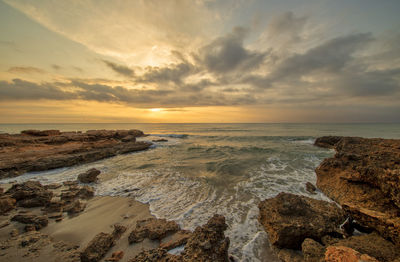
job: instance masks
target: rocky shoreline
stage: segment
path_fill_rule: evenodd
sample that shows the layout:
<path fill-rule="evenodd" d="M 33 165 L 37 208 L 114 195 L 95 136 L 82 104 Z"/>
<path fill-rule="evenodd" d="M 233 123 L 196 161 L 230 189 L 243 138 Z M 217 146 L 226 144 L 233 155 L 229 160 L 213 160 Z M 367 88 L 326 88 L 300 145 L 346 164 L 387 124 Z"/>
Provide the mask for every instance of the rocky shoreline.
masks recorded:
<path fill-rule="evenodd" d="M 80 132 L 61 132 L 58 130 L 26 130 L 18 134 L 0 134 L 0 178 L 13 177 L 20 175 L 26 172 L 41 171 L 92 162 L 117 155 L 148 149 L 152 144 L 148 142 L 137 142 L 135 138 L 144 136 L 143 132 L 139 130 L 90 130 L 84 133 Z"/>
<path fill-rule="evenodd" d="M 324 160 L 316 170 L 318 188 L 337 203 L 316 200 L 308 197 L 285 193 L 281 193 L 276 197 L 262 201 L 259 206 L 260 212 L 259 220 L 268 234 L 270 241 L 279 257 L 283 261 L 400 261 L 400 183 L 400 140 L 380 139 L 369 139 L 354 137 L 342 137 L 328 136 L 319 138 L 315 141 L 315 145 L 336 150 L 335 156 Z"/>
<path fill-rule="evenodd" d="M 0 186 L 0 257 L 11 261 L 132 261 L 237 261 L 228 254 L 229 240 L 224 233 L 227 228 L 224 216 L 215 215 L 206 223 L 192 231 L 183 230 L 175 222 L 156 218 L 151 215 L 148 206 L 129 198 L 94 196 L 93 186 L 101 172 L 95 168 L 76 175 L 76 180 L 57 184 L 43 185 L 32 180 L 19 184 L 4 184 Z M 314 145 L 337 150 L 335 156 L 324 160 L 316 170 L 317 188 L 309 182 L 304 185 L 311 194 L 319 189 L 334 201 L 329 202 L 283 192 L 259 203 L 259 221 L 268 234 L 270 244 L 281 261 L 304 261 L 308 262 L 327 261 L 400 261 L 400 140 L 330 137 L 317 138 Z M 136 137 L 144 136 L 143 132 L 136 130 L 70 132 L 29 130 L 17 135 L 0 134 L 0 178 L 11 177 L 27 172 L 43 170 L 93 161 L 118 154 L 147 149 L 152 143 L 136 142 Z"/>

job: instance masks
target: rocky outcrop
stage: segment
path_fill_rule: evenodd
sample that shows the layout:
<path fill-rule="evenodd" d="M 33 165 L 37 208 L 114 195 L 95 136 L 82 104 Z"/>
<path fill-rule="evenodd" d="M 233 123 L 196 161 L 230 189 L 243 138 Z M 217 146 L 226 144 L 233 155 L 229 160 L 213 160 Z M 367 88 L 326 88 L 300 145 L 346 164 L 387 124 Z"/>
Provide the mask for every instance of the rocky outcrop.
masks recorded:
<path fill-rule="evenodd" d="M 115 245 L 115 241 L 120 238 L 122 233 L 125 232 L 126 228 L 120 225 L 114 225 L 114 231 L 110 234 L 102 232 L 96 235 L 90 242 L 81 254 L 81 262 L 96 262 L 101 260 L 109 250 L 113 246 Z"/>
<path fill-rule="evenodd" d="M 146 238 L 153 240 L 160 240 L 169 234 L 176 232 L 180 229 L 178 224 L 173 221 L 167 221 L 166 219 L 148 218 L 150 219 L 142 220 L 137 222 L 136 227 L 130 234 L 128 239 L 130 243 L 135 243 L 142 242 Z"/>
<path fill-rule="evenodd" d="M 229 238 L 225 237 L 224 232 L 227 227 L 224 216 L 215 215 L 203 226 L 197 227 L 187 241 L 183 252 L 179 255 L 172 255 L 168 253 L 166 249 L 162 248 L 154 249 L 142 252 L 129 261 L 132 262 L 156 261 L 163 262 L 187 262 L 191 261 L 204 262 L 212 261 L 219 262 L 228 262 L 229 260 L 228 256 Z"/>
<path fill-rule="evenodd" d="M 400 246 L 400 140 L 384 139 L 368 139 L 356 137 L 334 137 L 330 136 L 318 138 L 314 143 L 318 146 L 335 149 L 336 153 L 334 157 L 325 159 L 316 170 L 317 178 L 317 186 L 328 196 L 340 204 L 347 213 L 365 228 L 369 228 L 377 231 L 384 237 Z"/>
<path fill-rule="evenodd" d="M 339 227 L 346 219 L 344 212 L 333 203 L 309 198 L 288 193 L 279 193 L 276 197 L 262 201 L 259 205 L 260 213 L 259 218 L 259 222 L 263 225 L 265 230 L 268 234 L 270 243 L 280 248 L 297 249 L 301 249 L 302 242 L 307 238 L 311 238 L 315 240 L 319 240 L 326 235 L 337 235 L 341 233 Z"/>
<path fill-rule="evenodd" d="M 58 130 L 27 130 L 20 133 L 22 134 L 0 134 L 0 178 L 17 176 L 26 172 L 35 171 L 41 171 L 96 161 L 105 158 L 117 155 L 146 149 L 150 147 L 152 143 L 144 142 L 136 142 L 136 137 L 144 136 L 143 132 L 138 130 L 90 130 L 84 133 L 80 132 L 61 132 Z"/>
<path fill-rule="evenodd" d="M 16 199 L 18 206 L 27 207 L 36 207 L 43 206 L 47 205 L 50 201 L 53 195 L 53 193 L 41 185 L 40 182 L 34 181 L 28 181 L 21 184 L 16 184 L 11 187 L 6 193 L 6 194 L 11 196 L 12 198 Z"/>
<path fill-rule="evenodd" d="M 91 169 L 90 169 L 85 172 L 78 175 L 78 180 L 82 183 L 91 183 L 96 181 L 97 180 L 97 176 L 101 173 L 100 171 L 94 168 L 93 168 Z"/>
<path fill-rule="evenodd" d="M 48 221 L 47 217 L 43 216 L 37 216 L 33 214 L 25 213 L 27 214 L 20 214 L 16 215 L 10 220 L 15 221 L 25 224 L 29 224 L 34 226 L 36 230 L 39 230 L 44 227 L 48 225 Z"/>

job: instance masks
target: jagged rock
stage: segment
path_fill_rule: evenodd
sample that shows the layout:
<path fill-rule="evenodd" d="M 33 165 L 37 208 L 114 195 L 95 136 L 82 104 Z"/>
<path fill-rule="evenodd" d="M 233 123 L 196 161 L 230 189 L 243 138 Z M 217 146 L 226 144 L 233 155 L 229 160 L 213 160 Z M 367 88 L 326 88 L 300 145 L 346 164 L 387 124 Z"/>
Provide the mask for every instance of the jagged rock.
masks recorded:
<path fill-rule="evenodd" d="M 312 183 L 308 182 L 306 184 L 306 189 L 309 193 L 314 194 L 315 194 L 316 188 Z"/>
<path fill-rule="evenodd" d="M 122 235 L 127 229 L 125 226 L 119 224 L 115 224 L 114 227 L 114 231 L 113 229 L 112 235 L 115 240 L 120 238 Z"/>
<path fill-rule="evenodd" d="M 97 176 L 101 173 L 100 171 L 94 168 L 93 168 L 91 169 L 90 169 L 85 172 L 78 175 L 78 180 L 83 183 L 91 183 L 96 181 L 97 180 Z"/>
<path fill-rule="evenodd" d="M 319 262 L 323 261 L 325 252 L 325 247 L 313 239 L 307 238 L 303 241 L 302 246 L 302 251 L 304 258 L 305 262 Z"/>
<path fill-rule="evenodd" d="M 27 213 L 29 214 L 18 214 L 11 218 L 12 221 L 16 221 L 25 224 L 30 224 L 34 225 L 35 229 L 38 230 L 48 225 L 48 220 L 46 216 L 38 216 L 31 214 Z"/>
<path fill-rule="evenodd" d="M 388 139 L 368 139 L 356 137 L 320 137 L 315 142 L 316 145 L 329 148 L 334 148 L 337 152 L 333 158 L 325 159 L 316 170 L 317 176 L 317 186 L 328 196 L 343 206 L 343 209 L 347 212 L 365 228 L 372 228 L 378 231 L 383 237 L 394 242 L 400 247 L 400 140 Z"/>
<path fill-rule="evenodd" d="M 333 246 L 343 246 L 351 248 L 363 254 L 366 254 L 379 260 L 383 262 L 391 262 L 400 257 L 400 250 L 391 242 L 386 240 L 380 236 L 376 233 L 369 234 L 361 235 L 357 236 L 353 236 L 345 239 L 338 239 L 337 243 L 330 244 Z"/>
<path fill-rule="evenodd" d="M 122 251 L 117 251 L 113 252 L 111 257 L 105 260 L 106 261 L 118 261 L 122 259 L 124 255 L 124 252 Z"/>
<path fill-rule="evenodd" d="M 345 217 L 344 212 L 333 203 L 309 198 L 288 193 L 279 193 L 276 197 L 262 201 L 259 205 L 260 213 L 259 218 L 259 222 L 263 225 L 265 230 L 268 234 L 270 242 L 280 248 L 300 249 L 304 239 L 309 238 L 320 240 L 324 235 L 333 234 L 340 234 L 339 229 L 340 224 L 345 221 Z"/>
<path fill-rule="evenodd" d="M 94 195 L 94 191 L 93 187 L 92 187 L 85 185 L 83 187 L 79 188 L 77 195 L 79 198 L 88 199 L 93 197 Z"/>
<path fill-rule="evenodd" d="M 35 181 L 28 181 L 21 184 L 16 184 L 11 187 L 6 193 L 10 195 L 12 198 L 16 199 L 18 206 L 27 207 L 33 207 L 44 206 L 49 203 L 53 195 L 51 191 L 45 189 L 39 182 Z"/>
<path fill-rule="evenodd" d="M 191 236 L 188 240 L 184 250 L 180 255 L 174 255 L 168 254 L 166 249 L 160 248 L 141 252 L 134 258 L 129 261 L 132 262 L 147 262 L 152 261 L 167 262 L 187 262 L 191 261 L 204 262 L 212 261 L 217 262 L 228 262 L 229 260 L 228 254 L 229 242 L 229 238 L 225 238 L 224 232 L 227 227 L 224 216 L 215 215 L 203 226 L 197 227 Z"/>
<path fill-rule="evenodd" d="M 349 248 L 350 247 L 338 246 L 329 246 L 326 251 L 325 256 L 325 262 L 375 262 L 379 262 L 378 260 L 365 254 L 361 254 L 353 249 Z"/>
<path fill-rule="evenodd" d="M 0 178 L 17 176 L 26 172 L 33 171 L 41 171 L 91 162 L 121 154 L 143 150 L 149 148 L 152 143 L 144 142 L 135 142 L 135 137 L 144 136 L 143 132 L 136 130 L 99 130 L 89 131 L 85 133 L 77 132 L 41 131 L 27 131 L 23 134 L 0 134 Z"/>
<path fill-rule="evenodd" d="M 11 210 L 15 208 L 15 206 L 16 200 L 13 198 L 5 196 L 2 196 L 0 199 L 0 215 L 2 215 Z"/>
<path fill-rule="evenodd" d="M 111 234 L 103 233 L 103 232 L 98 234 L 93 238 L 85 249 L 81 254 L 81 261 L 84 262 L 96 262 L 103 258 L 110 248 L 115 244 L 113 236 Z"/>
<path fill-rule="evenodd" d="M 44 207 L 46 208 L 42 209 L 47 212 L 63 212 L 63 208 L 65 204 L 64 201 L 52 200 Z"/>
<path fill-rule="evenodd" d="M 86 204 L 79 201 L 80 200 L 76 200 L 71 203 L 67 205 L 64 207 L 64 211 L 68 212 L 68 214 L 76 214 L 81 212 L 86 208 Z"/>
<path fill-rule="evenodd" d="M 192 234 L 192 232 L 185 230 L 181 230 L 179 231 L 178 231 L 174 237 L 174 238 L 169 241 L 164 243 L 164 242 L 160 244 L 160 248 L 167 249 L 165 250 L 170 250 L 179 246 L 185 245 Z"/>
<path fill-rule="evenodd" d="M 203 226 L 197 227 L 191 236 L 188 240 L 184 250 L 181 255 L 184 261 L 194 261 L 194 259 L 198 259 L 196 261 L 202 262 L 211 261 L 228 261 L 228 250 L 230 241 L 228 237 L 225 237 L 224 232 L 227 228 L 224 216 L 219 215 L 215 215 Z"/>
<path fill-rule="evenodd" d="M 114 246 L 116 240 L 120 238 L 122 234 L 126 231 L 126 227 L 118 224 L 116 224 L 112 233 L 110 234 L 104 233 L 102 232 L 98 234 L 93 238 L 85 249 L 81 254 L 81 262 L 96 262 L 103 258 L 104 256 L 112 246 Z M 111 260 L 114 261 L 119 261 L 117 260 Z M 123 252 L 122 255 L 123 257 Z"/>
<path fill-rule="evenodd" d="M 169 234 L 175 232 L 179 230 L 179 226 L 176 222 L 172 221 L 168 221 L 164 219 L 149 218 L 149 219 L 137 221 L 136 227 L 130 234 L 128 238 L 130 244 L 133 243 L 137 243 L 143 241 L 146 237 L 152 240 L 156 240 L 156 239 L 160 240 Z"/>

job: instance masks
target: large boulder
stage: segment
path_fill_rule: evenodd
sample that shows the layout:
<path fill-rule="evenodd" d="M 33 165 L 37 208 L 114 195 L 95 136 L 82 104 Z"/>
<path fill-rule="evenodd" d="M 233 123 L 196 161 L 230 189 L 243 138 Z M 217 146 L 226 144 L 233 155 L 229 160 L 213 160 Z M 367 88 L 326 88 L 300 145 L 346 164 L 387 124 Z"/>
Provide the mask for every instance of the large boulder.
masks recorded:
<path fill-rule="evenodd" d="M 301 249 L 301 245 L 306 238 L 311 238 L 318 241 L 325 235 L 333 234 L 337 235 L 341 233 L 339 227 L 346 219 L 344 212 L 333 203 L 287 193 L 279 193 L 276 197 L 264 200 L 259 205 L 260 212 L 259 217 L 259 222 L 263 225 L 265 230 L 268 234 L 270 242 L 274 245 L 280 248 Z"/>
<path fill-rule="evenodd" d="M 94 168 L 91 168 L 85 172 L 78 175 L 78 180 L 82 183 L 91 183 L 96 181 L 97 180 L 97 176 L 101 173 L 100 171 Z"/>
<path fill-rule="evenodd" d="M 327 248 L 325 255 L 325 262 L 379 262 L 378 260 L 365 254 L 362 254 L 351 248 L 342 246 L 331 246 Z"/>
<path fill-rule="evenodd" d="M 5 193 L 12 197 L 12 198 L 16 199 L 18 206 L 27 207 L 36 207 L 43 206 L 47 205 L 50 201 L 53 195 L 53 193 L 42 186 L 40 182 L 34 181 L 28 181 L 23 183 L 14 185 Z"/>

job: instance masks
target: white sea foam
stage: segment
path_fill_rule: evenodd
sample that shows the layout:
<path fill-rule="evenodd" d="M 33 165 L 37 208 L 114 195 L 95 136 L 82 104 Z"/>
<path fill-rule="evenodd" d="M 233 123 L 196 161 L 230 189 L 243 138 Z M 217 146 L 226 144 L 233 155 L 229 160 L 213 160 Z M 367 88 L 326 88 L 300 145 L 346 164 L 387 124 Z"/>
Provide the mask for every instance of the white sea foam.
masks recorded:
<path fill-rule="evenodd" d="M 225 215 L 228 226 L 226 234 L 230 239 L 230 253 L 242 261 L 262 261 L 261 257 L 265 256 L 268 237 L 257 221 L 259 201 L 274 196 L 280 192 L 284 191 L 320 199 L 329 200 L 318 190 L 316 195 L 309 194 L 305 189 L 305 182 L 309 181 L 315 183 L 316 179 L 314 169 L 327 153 L 322 149 L 317 149 L 307 144 L 314 143 L 309 140 L 286 140 L 271 138 L 272 143 L 267 139 L 262 140 L 262 144 L 251 145 L 245 144 L 226 146 L 226 141 L 211 144 L 202 136 L 190 136 L 184 140 L 186 135 L 160 134 L 137 139 L 148 141 L 162 137 L 168 137 L 168 142 L 155 143 L 152 150 L 115 157 L 89 164 L 37 173 L 31 173 L 15 178 L 2 180 L 3 183 L 14 181 L 38 180 L 45 184 L 76 179 L 76 175 L 93 167 L 102 171 L 99 182 L 93 184 L 97 195 L 123 196 L 132 197 L 141 202 L 149 204 L 151 213 L 158 217 L 177 221 L 183 228 L 193 230 L 198 226 L 203 224 L 216 213 Z M 225 166 L 239 163 L 231 160 L 241 160 L 241 151 L 236 149 L 244 148 L 254 146 L 269 150 L 248 151 L 244 154 L 254 154 L 254 160 L 261 154 L 265 154 L 265 161 L 242 171 L 235 173 L 234 177 L 229 173 L 220 173 L 203 169 L 179 169 L 178 167 L 188 165 L 187 159 L 208 163 L 221 163 Z M 277 143 L 286 143 L 276 150 Z M 203 145 L 195 150 L 189 150 L 197 145 Z M 213 154 L 213 159 L 209 159 L 209 154 Z M 290 150 L 299 150 L 295 154 Z M 180 253 L 182 248 L 175 251 Z M 233 168 L 227 168 L 228 172 Z M 269 261 L 275 261 L 272 257 Z M 212 147 L 212 152 L 208 151 Z"/>

